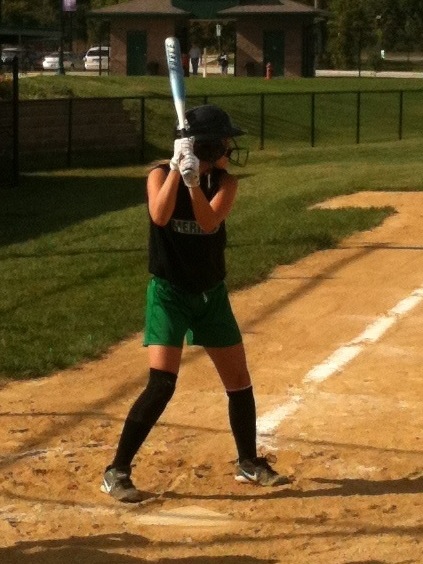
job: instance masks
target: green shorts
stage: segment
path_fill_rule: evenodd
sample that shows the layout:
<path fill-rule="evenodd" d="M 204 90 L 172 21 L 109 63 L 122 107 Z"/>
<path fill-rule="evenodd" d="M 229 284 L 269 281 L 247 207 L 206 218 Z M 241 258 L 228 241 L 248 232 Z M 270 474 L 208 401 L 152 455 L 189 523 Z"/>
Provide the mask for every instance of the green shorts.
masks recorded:
<path fill-rule="evenodd" d="M 182 291 L 176 288 L 164 279 L 153 277 L 148 284 L 147 293 L 146 327 L 145 326 L 144 346 L 153 345 L 164 345 L 182 347 L 186 336 L 187 344 L 208 347 L 225 347 L 239 344 L 242 340 L 240 331 L 230 305 L 226 285 L 223 281 L 213 288 L 200 294 L 194 294 Z"/>

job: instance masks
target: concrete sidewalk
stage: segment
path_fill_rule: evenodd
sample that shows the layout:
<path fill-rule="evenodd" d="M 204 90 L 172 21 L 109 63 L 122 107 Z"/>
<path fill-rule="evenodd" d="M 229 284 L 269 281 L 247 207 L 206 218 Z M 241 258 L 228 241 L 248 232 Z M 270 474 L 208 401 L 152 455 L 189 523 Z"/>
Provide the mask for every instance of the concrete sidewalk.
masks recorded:
<path fill-rule="evenodd" d="M 387 71 L 380 71 L 380 72 L 365 70 L 360 71 L 356 70 L 316 70 L 316 77 L 364 77 L 391 78 L 423 78 L 423 72 L 409 72 Z"/>

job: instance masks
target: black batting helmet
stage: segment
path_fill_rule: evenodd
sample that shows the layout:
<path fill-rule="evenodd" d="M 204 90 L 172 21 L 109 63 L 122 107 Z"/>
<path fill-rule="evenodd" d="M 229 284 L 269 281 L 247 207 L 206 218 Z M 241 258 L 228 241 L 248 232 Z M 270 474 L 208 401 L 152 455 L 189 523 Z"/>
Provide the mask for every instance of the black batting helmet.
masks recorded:
<path fill-rule="evenodd" d="M 186 110 L 186 118 L 189 126 L 188 133 L 190 136 L 194 136 L 197 141 L 206 141 L 233 137 L 245 134 L 245 131 L 232 123 L 228 114 L 218 106 L 210 104 L 206 104 Z"/>

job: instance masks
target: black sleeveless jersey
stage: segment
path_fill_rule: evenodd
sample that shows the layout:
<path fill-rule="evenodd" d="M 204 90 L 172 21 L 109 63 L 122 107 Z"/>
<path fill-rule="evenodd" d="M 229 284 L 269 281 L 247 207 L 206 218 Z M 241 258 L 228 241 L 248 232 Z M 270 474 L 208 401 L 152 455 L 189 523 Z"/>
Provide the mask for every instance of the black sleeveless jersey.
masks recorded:
<path fill-rule="evenodd" d="M 181 179 L 179 184 L 175 208 L 169 221 L 164 227 L 154 224 L 150 216 L 149 256 L 149 272 L 158 277 L 163 278 L 182 290 L 191 293 L 200 293 L 215 286 L 225 278 L 226 272 L 224 251 L 226 246 L 226 230 L 224 221 L 211 233 L 204 232 L 195 219 L 192 205 L 188 189 Z M 200 175 L 200 186 L 208 201 L 212 199 L 218 190 L 221 176 L 227 172 L 221 169 L 213 168 L 210 175 Z M 169 165 L 160 165 L 164 170 L 169 171 Z"/>

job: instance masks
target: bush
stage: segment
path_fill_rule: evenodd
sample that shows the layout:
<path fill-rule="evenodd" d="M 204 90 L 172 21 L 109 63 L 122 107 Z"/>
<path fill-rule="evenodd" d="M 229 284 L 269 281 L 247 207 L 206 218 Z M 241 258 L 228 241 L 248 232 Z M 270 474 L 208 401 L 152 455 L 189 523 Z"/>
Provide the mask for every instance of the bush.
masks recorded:
<path fill-rule="evenodd" d="M 11 77 L 8 75 L 4 74 L 0 74 L 0 100 L 8 100 L 12 99 L 13 86 L 13 82 Z"/>

